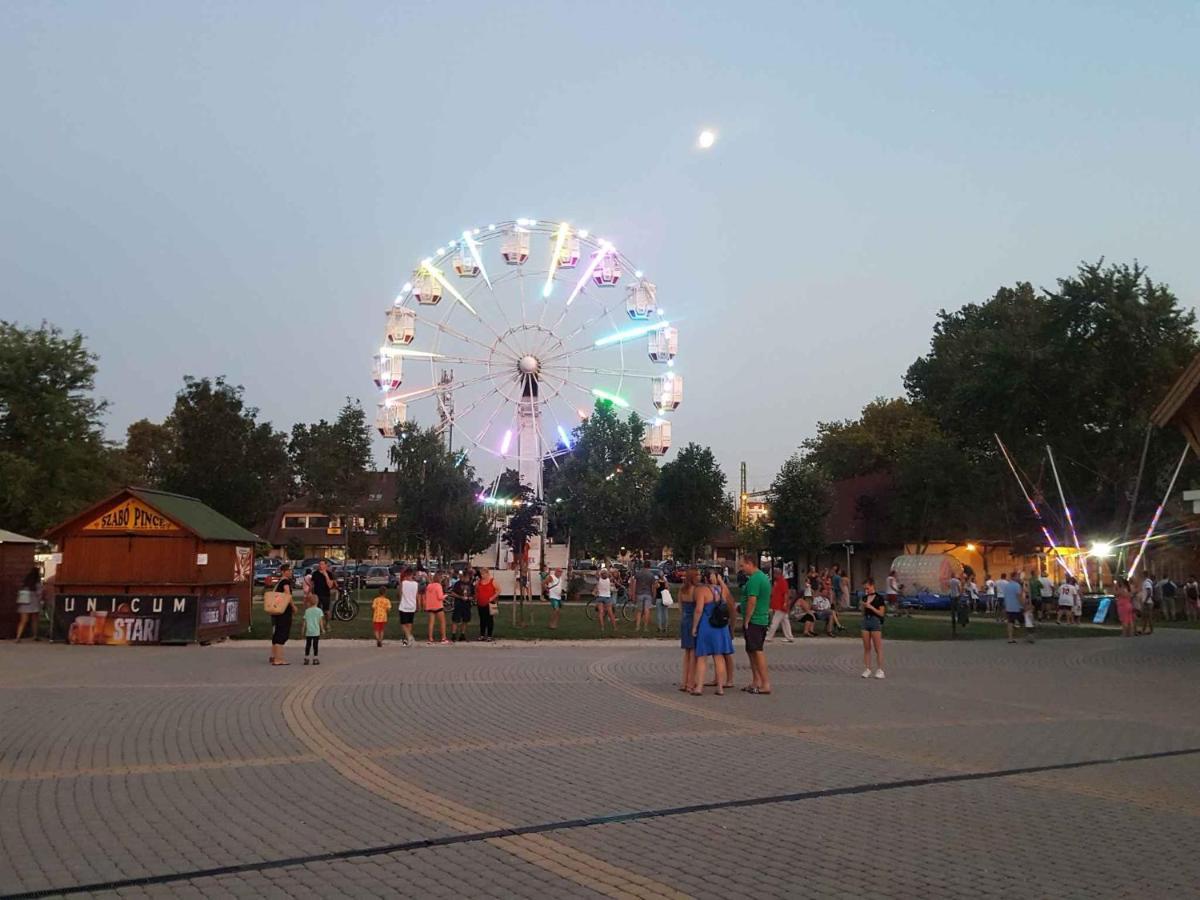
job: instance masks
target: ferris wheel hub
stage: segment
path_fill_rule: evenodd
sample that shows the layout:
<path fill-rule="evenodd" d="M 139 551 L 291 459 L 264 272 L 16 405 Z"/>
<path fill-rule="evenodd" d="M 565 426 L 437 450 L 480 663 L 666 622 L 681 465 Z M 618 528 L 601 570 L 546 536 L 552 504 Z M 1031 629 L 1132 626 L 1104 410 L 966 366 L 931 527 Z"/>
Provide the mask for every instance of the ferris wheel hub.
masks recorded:
<path fill-rule="evenodd" d="M 532 375 L 537 373 L 540 367 L 540 363 L 536 357 L 530 354 L 524 356 L 519 360 L 518 367 L 521 373 L 525 375 Z"/>

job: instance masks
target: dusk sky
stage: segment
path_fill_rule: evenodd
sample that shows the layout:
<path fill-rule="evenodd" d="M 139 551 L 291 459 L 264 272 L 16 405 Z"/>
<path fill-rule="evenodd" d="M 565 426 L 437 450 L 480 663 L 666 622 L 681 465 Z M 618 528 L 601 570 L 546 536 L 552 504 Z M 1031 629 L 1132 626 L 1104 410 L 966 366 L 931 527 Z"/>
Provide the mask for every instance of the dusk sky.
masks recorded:
<path fill-rule="evenodd" d="M 905 368 L 927 349 L 936 311 L 986 299 L 998 286 L 1025 279 L 1047 287 L 1083 260 L 1142 261 L 1191 307 L 1200 297 L 1200 131 L 1200 3 L 1081 3 L 572 3 L 28 3 L 9 0 L 0 5 L 0 318 L 81 331 L 99 358 L 98 394 L 111 402 L 107 432 L 118 440 L 131 420 L 166 416 L 185 375 L 227 375 L 277 428 L 334 415 L 347 394 L 375 410 L 369 358 L 379 345 L 383 311 L 421 258 L 464 228 L 522 216 L 568 220 L 607 236 L 645 269 L 680 328 L 687 397 L 674 419 L 674 442 L 711 444 L 734 486 L 741 459 L 760 488 L 819 420 L 853 417 L 871 397 L 900 395 Z M 702 127 L 718 132 L 711 151 L 695 148 Z M 431 403 L 415 416 L 433 422 Z"/>

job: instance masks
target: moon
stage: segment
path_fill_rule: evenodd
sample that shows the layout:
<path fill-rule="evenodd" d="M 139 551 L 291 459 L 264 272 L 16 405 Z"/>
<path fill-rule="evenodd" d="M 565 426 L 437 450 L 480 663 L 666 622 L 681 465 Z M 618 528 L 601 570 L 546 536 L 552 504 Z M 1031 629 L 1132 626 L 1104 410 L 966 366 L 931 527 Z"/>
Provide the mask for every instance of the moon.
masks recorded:
<path fill-rule="evenodd" d="M 697 143 L 700 149 L 709 149 L 714 145 L 716 138 L 715 134 L 712 130 L 706 129 L 701 131 L 698 137 Z"/>

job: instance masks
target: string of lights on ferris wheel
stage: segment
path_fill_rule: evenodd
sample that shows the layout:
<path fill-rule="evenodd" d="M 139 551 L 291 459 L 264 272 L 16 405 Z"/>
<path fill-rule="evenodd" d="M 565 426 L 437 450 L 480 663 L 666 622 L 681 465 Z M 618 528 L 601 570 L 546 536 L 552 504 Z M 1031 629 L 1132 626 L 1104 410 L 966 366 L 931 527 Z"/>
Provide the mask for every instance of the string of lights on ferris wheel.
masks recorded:
<path fill-rule="evenodd" d="M 481 430 L 460 430 L 472 443 L 503 459 L 553 460 L 571 448 L 572 434 L 554 404 L 568 390 L 627 410 L 642 406 L 621 390 L 626 378 L 651 381 L 651 406 L 644 444 L 651 454 L 665 455 L 672 442 L 670 415 L 682 402 L 683 377 L 674 371 L 680 336 L 657 303 L 657 288 L 612 242 L 561 221 L 520 218 L 466 230 L 421 259 L 389 308 L 384 341 L 375 359 L 375 381 L 381 392 L 376 428 L 390 438 L 407 418 L 409 402 L 435 397 L 443 424 L 454 425 L 495 399 Z M 612 316 L 621 296 L 605 302 L 599 295 L 616 286 L 626 271 L 634 274 L 623 295 L 628 326 L 618 327 Z M 660 374 L 635 371 L 625 346 L 645 338 L 649 363 L 667 369 Z M 405 363 L 429 363 L 430 383 L 404 393 Z M 581 298 L 589 298 L 598 307 L 577 326 L 564 325 Z M 618 365 L 587 365 L 582 356 L 612 348 L 619 353 Z M 483 385 L 487 392 L 455 410 L 454 393 Z M 466 377 L 435 376 L 436 368 L 450 364 L 468 369 Z M 471 334 L 466 324 L 451 324 L 457 309 L 487 333 Z M 498 241 L 501 265 L 488 269 L 487 244 Z M 517 286 L 520 314 L 514 322 L 515 303 L 502 303 L 502 292 Z M 544 252 L 548 256 L 543 271 L 526 265 Z M 414 346 L 422 330 L 431 337 L 432 345 Z M 527 268 L 534 268 L 535 288 L 526 289 Z M 547 441 L 541 429 L 552 429 L 557 440 Z M 512 413 L 506 421 L 499 418 L 507 404 Z M 505 427 L 501 433 L 491 431 L 499 420 Z M 442 348 L 442 341 L 456 342 L 459 346 Z"/>

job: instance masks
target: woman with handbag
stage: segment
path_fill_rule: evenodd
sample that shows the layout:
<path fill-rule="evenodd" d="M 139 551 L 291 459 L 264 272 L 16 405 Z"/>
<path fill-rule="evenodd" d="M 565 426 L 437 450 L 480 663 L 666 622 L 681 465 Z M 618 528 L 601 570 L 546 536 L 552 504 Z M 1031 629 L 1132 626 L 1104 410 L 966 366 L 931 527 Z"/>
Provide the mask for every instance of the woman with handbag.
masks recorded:
<path fill-rule="evenodd" d="M 283 659 L 283 647 L 290 636 L 295 610 L 293 595 L 294 582 L 291 566 L 286 564 L 280 568 L 280 577 L 274 586 L 273 592 L 276 596 L 272 598 L 264 597 L 264 606 L 271 615 L 272 625 L 272 640 L 270 664 L 274 666 L 291 665 Z"/>
<path fill-rule="evenodd" d="M 17 610 L 19 615 L 15 643 L 20 643 L 28 623 L 32 621 L 32 637 L 34 641 L 38 640 L 38 632 L 42 601 L 42 579 L 40 570 L 35 565 L 23 580 L 18 595 Z"/>
<path fill-rule="evenodd" d="M 692 627 L 692 633 L 695 639 L 695 670 L 691 692 L 692 695 L 702 695 L 706 666 L 706 659 L 712 656 L 714 664 L 716 695 L 723 696 L 726 683 L 726 657 L 734 654 L 730 630 L 731 613 L 728 598 L 728 590 L 722 581 L 715 586 L 697 585 L 694 592 L 696 610 Z"/>

